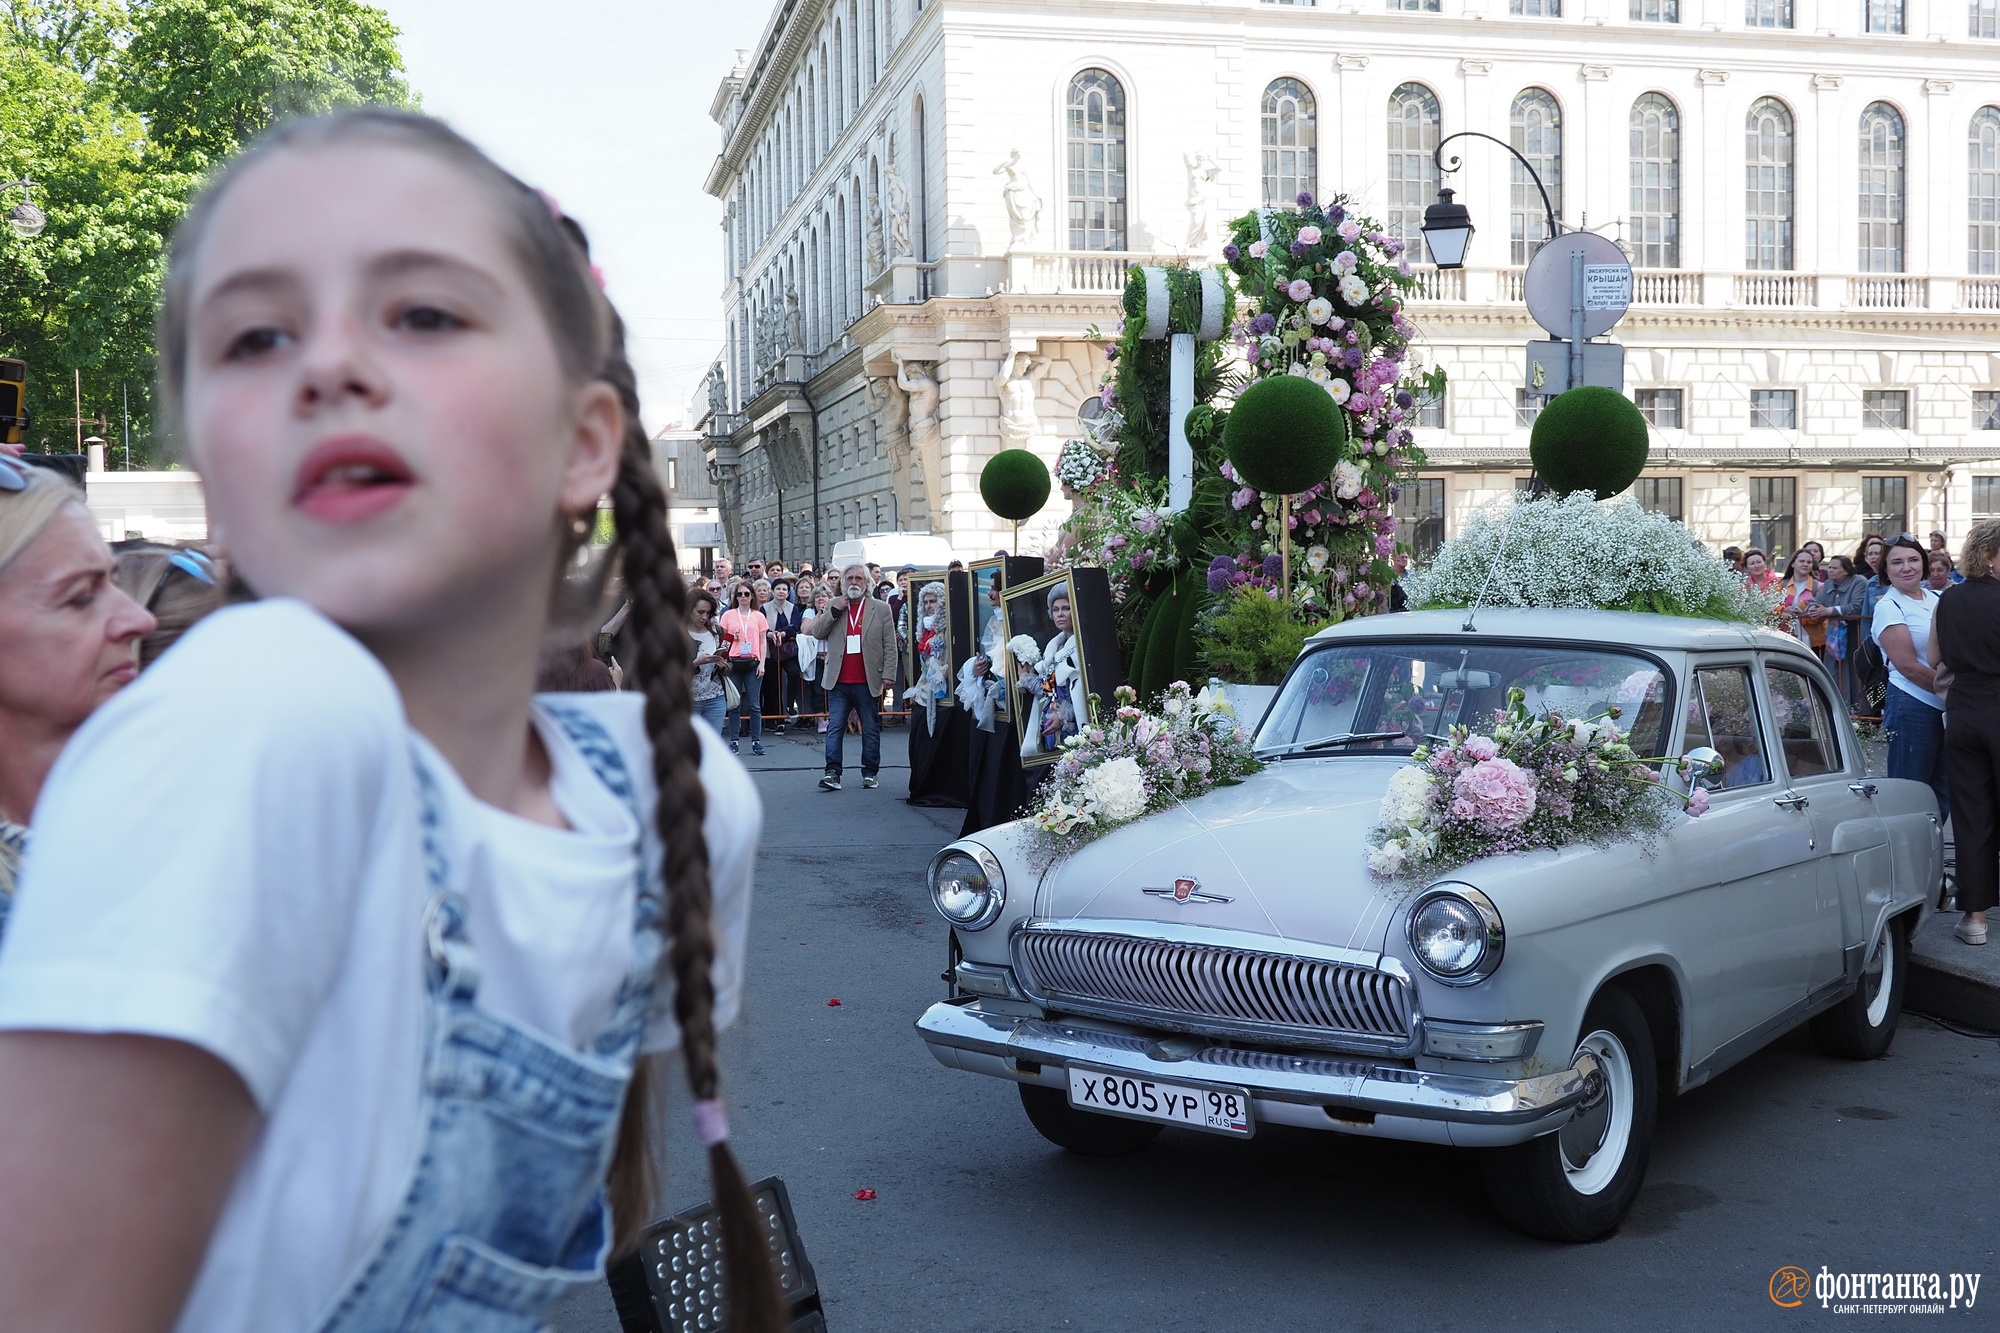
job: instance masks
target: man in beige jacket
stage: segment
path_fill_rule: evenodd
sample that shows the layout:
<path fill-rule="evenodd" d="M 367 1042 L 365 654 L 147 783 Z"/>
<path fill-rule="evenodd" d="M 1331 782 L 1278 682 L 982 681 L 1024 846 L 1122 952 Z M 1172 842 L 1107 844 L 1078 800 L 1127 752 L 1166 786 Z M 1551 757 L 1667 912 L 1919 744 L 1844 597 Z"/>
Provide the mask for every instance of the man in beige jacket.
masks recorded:
<path fill-rule="evenodd" d="M 865 790 L 877 787 L 880 762 L 880 700 L 897 668 L 899 637 L 893 613 L 886 602 L 869 596 L 870 574 L 864 565 L 854 564 L 843 569 L 841 591 L 830 600 L 828 610 L 807 622 L 803 632 L 826 643 L 820 678 L 827 695 L 829 714 L 824 753 L 825 771 L 818 786 L 827 792 L 841 789 L 846 725 L 850 712 L 859 714 L 862 728 L 861 781 Z"/>

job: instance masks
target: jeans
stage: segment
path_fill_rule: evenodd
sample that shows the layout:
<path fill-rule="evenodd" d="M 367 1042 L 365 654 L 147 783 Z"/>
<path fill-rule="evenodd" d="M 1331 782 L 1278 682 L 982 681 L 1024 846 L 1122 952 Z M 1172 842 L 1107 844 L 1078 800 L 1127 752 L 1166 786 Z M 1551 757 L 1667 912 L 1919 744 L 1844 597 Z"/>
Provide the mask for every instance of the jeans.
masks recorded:
<path fill-rule="evenodd" d="M 861 770 L 864 777 L 874 776 L 880 767 L 880 729 L 879 700 L 866 684 L 843 684 L 827 687 L 829 716 L 824 753 L 826 771 L 836 775 L 843 771 L 845 727 L 850 713 L 859 713 L 862 728 Z"/>
<path fill-rule="evenodd" d="M 740 696 L 738 706 L 729 712 L 730 724 L 722 732 L 724 739 L 735 740 L 747 733 L 753 743 L 761 745 L 763 680 L 757 674 L 758 664 L 754 658 L 730 662 L 730 668 Z"/>
<path fill-rule="evenodd" d="M 1943 744 L 1945 714 L 1891 684 L 1884 707 L 1884 724 L 1892 732 L 1887 759 L 1888 777 L 1923 781 L 1932 787 L 1937 799 L 1941 824 L 1950 818 L 1949 790 Z"/>
<path fill-rule="evenodd" d="M 708 699 L 695 701 L 692 708 L 695 716 L 705 722 L 719 735 L 723 732 L 728 712 L 726 692 Z"/>

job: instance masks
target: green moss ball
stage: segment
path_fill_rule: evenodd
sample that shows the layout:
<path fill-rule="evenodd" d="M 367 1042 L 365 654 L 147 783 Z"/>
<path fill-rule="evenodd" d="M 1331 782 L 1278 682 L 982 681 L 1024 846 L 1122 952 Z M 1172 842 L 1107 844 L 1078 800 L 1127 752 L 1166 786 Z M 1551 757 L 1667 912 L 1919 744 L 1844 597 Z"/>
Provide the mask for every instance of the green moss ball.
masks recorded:
<path fill-rule="evenodd" d="M 1223 426 L 1224 452 L 1242 482 L 1266 494 L 1296 494 L 1328 479 L 1347 438 L 1346 415 L 1321 385 L 1304 376 L 1276 375 L 1254 383 L 1239 395 Z"/>
<path fill-rule="evenodd" d="M 1604 499 L 1628 488 L 1646 466 L 1649 449 L 1647 422 L 1634 403 L 1613 389 L 1601 386 L 1581 386 L 1554 397 L 1543 409 L 1532 427 L 1530 457 L 1537 474 L 1557 493 L 1565 495 L 1587 490 Z"/>
<path fill-rule="evenodd" d="M 1027 520 L 1043 508 L 1051 492 L 1051 475 L 1045 463 L 1029 450 L 1019 448 L 1000 451 L 983 468 L 979 483 L 981 496 L 991 511 L 1001 518 L 1016 522 Z"/>

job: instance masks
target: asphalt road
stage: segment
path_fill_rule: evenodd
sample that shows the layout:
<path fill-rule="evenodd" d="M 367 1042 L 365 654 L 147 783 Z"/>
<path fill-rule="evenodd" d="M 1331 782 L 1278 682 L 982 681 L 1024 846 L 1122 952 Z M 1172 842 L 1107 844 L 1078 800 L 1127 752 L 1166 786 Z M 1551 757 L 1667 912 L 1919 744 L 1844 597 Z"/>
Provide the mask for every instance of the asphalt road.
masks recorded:
<path fill-rule="evenodd" d="M 785 1178 L 835 1333 L 1005 1333 L 1065 1329 L 1166 1333 L 1267 1330 L 1711 1329 L 1909 1326 L 1913 1319 L 1778 1308 L 1766 1292 L 1775 1269 L 1983 1274 L 1977 1306 L 1917 1319 L 1919 1328 L 2000 1328 L 1993 1133 L 2000 1120 L 2000 1041 L 1961 1036 L 1907 1014 L 1890 1057 L 1867 1065 L 1823 1059 L 1799 1032 L 1664 1108 L 1646 1188 L 1623 1229 L 1601 1243 L 1576 1248 L 1531 1240 L 1503 1228 L 1485 1201 L 1471 1157 L 1450 1150 L 1267 1127 L 1248 1143 L 1171 1129 L 1146 1153 L 1112 1161 L 1076 1159 L 1047 1144 L 1028 1126 L 1012 1086 L 937 1066 L 910 1023 L 942 990 L 945 938 L 920 882 L 926 858 L 957 831 L 960 813 L 907 807 L 905 771 L 889 766 L 878 791 L 817 792 L 817 753 L 781 738 L 755 766 L 766 807 L 744 1021 L 725 1036 L 725 1070 L 739 1150 L 749 1173 Z M 685 1093 L 676 1090 L 667 1194 L 677 1208 L 706 1197 L 701 1158 L 683 1126 Z M 609 1297 L 594 1292 L 562 1310 L 559 1333 L 615 1333 Z M 899 734 L 891 732 L 884 759 L 897 763 Z"/>

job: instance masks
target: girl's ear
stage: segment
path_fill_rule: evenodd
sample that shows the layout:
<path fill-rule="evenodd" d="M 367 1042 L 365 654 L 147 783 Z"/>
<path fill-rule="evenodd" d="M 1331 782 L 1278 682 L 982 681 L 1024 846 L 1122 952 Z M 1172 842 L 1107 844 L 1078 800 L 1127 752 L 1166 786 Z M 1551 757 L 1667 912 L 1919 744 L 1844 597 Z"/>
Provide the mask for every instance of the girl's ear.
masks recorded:
<path fill-rule="evenodd" d="M 583 513 L 596 505 L 598 498 L 608 493 L 616 482 L 626 427 L 624 412 L 616 388 L 602 379 L 593 379 L 579 389 L 571 438 L 563 475 L 560 504 L 563 513 Z"/>

